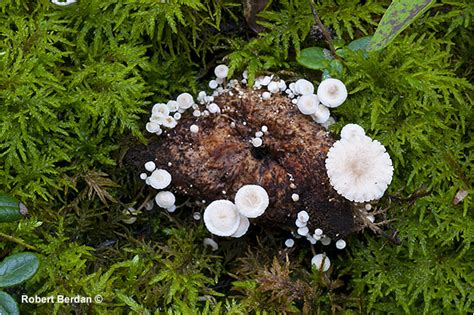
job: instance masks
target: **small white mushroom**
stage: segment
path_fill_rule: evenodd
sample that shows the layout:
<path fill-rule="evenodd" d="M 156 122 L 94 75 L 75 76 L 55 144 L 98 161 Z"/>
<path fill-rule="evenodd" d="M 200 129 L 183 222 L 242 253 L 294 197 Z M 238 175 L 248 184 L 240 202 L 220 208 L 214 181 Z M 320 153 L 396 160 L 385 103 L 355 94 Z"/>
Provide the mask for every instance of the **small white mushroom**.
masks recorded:
<path fill-rule="evenodd" d="M 329 119 L 330 115 L 330 110 L 325 106 L 321 104 L 319 104 L 317 108 L 316 112 L 311 115 L 312 119 L 316 122 L 320 124 L 323 124 Z"/>
<path fill-rule="evenodd" d="M 177 100 L 176 100 L 179 106 L 179 108 L 183 109 L 187 109 L 191 107 L 194 103 L 194 101 L 192 95 L 188 93 L 181 93 L 177 98 Z"/>
<path fill-rule="evenodd" d="M 302 236 L 306 236 L 309 232 L 309 228 L 306 226 L 298 228 L 297 233 Z"/>
<path fill-rule="evenodd" d="M 363 128 L 359 125 L 355 124 L 347 124 L 341 129 L 340 136 L 342 138 L 351 139 L 355 137 L 361 137 L 365 136 L 365 132 Z"/>
<path fill-rule="evenodd" d="M 264 126 L 261 127 L 261 131 L 265 133 L 268 132 L 268 127 L 264 125 Z"/>
<path fill-rule="evenodd" d="M 193 133 L 198 133 L 199 131 L 199 127 L 196 125 L 194 124 L 190 126 L 190 131 Z"/>
<path fill-rule="evenodd" d="M 295 82 L 294 89 L 298 94 L 303 95 L 313 94 L 314 92 L 314 85 L 310 82 L 308 80 L 302 79 L 300 79 Z"/>
<path fill-rule="evenodd" d="M 148 175 L 145 173 L 141 173 L 140 175 L 140 179 L 145 180 L 147 179 Z"/>
<path fill-rule="evenodd" d="M 336 241 L 336 247 L 337 249 L 341 249 L 341 250 L 345 248 L 346 246 L 346 242 L 344 240 L 340 239 L 341 240 Z"/>
<path fill-rule="evenodd" d="M 330 267 L 330 261 L 328 257 L 324 254 L 318 254 L 314 256 L 311 261 L 311 264 L 315 266 L 317 270 L 321 270 L 324 272 L 328 271 Z M 324 261 L 324 266 L 323 264 Z"/>
<path fill-rule="evenodd" d="M 237 231 L 240 223 L 240 216 L 239 211 L 235 205 L 231 201 L 225 200 L 217 200 L 210 203 L 205 209 L 203 217 L 206 228 L 213 234 L 220 236 L 230 236 Z"/>
<path fill-rule="evenodd" d="M 170 116 L 166 116 L 163 121 L 163 125 L 164 127 L 172 129 L 172 128 L 176 127 L 177 123 L 177 122 L 174 117 Z"/>
<path fill-rule="evenodd" d="M 323 236 L 325 237 L 322 237 L 321 241 L 322 245 L 327 246 L 331 243 L 331 238 L 327 236 Z"/>
<path fill-rule="evenodd" d="M 318 87 L 317 94 L 321 103 L 328 107 L 332 108 L 340 106 L 347 98 L 347 90 L 344 84 L 340 80 L 332 78 L 330 78 L 322 81 Z"/>
<path fill-rule="evenodd" d="M 149 161 L 144 164 L 145 169 L 149 172 L 153 172 L 156 168 L 156 166 L 154 162 L 153 161 Z"/>
<path fill-rule="evenodd" d="M 280 80 L 277 84 L 278 87 L 281 92 L 282 90 L 282 92 L 286 90 L 287 88 L 286 82 L 284 80 Z"/>
<path fill-rule="evenodd" d="M 262 96 L 262 100 L 267 100 L 271 98 L 271 93 L 266 91 L 267 92 L 263 92 L 261 98 Z"/>
<path fill-rule="evenodd" d="M 212 113 L 219 113 L 220 111 L 220 107 L 215 103 L 211 103 L 208 107 L 209 112 Z"/>
<path fill-rule="evenodd" d="M 155 197 L 155 201 L 158 206 L 165 209 L 171 208 L 174 204 L 175 205 L 176 200 L 175 196 L 172 192 L 168 191 L 160 191 Z"/>
<path fill-rule="evenodd" d="M 242 215 L 240 215 L 240 221 L 239 226 L 237 229 L 231 236 L 232 237 L 238 238 L 242 236 L 248 231 L 250 224 L 250 222 L 248 218 Z"/>
<path fill-rule="evenodd" d="M 280 91 L 280 89 L 277 82 L 273 81 L 268 84 L 267 88 L 270 93 L 276 93 Z"/>
<path fill-rule="evenodd" d="M 210 80 L 208 85 L 209 87 L 210 88 L 214 90 L 215 89 L 218 87 L 218 82 L 215 80 Z"/>
<path fill-rule="evenodd" d="M 299 228 L 304 227 L 307 225 L 307 221 L 302 221 L 298 219 L 295 221 L 295 225 Z"/>
<path fill-rule="evenodd" d="M 177 101 L 171 100 L 166 103 L 168 104 L 166 104 L 169 110 L 170 113 L 178 111 L 179 107 L 179 105 Z"/>
<path fill-rule="evenodd" d="M 291 197 L 294 202 L 299 201 L 300 198 L 298 194 L 294 193 Z"/>
<path fill-rule="evenodd" d="M 262 131 L 258 131 L 255 133 L 255 137 L 260 138 L 263 136 L 263 132 Z"/>
<path fill-rule="evenodd" d="M 198 212 L 194 212 L 193 214 L 193 218 L 194 220 L 199 221 L 201 218 L 201 214 Z"/>
<path fill-rule="evenodd" d="M 265 189 L 258 185 L 243 185 L 237 192 L 235 198 L 235 204 L 239 212 L 243 215 L 249 218 L 255 218 L 263 214 L 267 208 L 269 204 L 269 197 Z"/>
<path fill-rule="evenodd" d="M 309 242 L 313 245 L 315 245 L 317 243 L 317 239 L 313 238 L 310 234 L 307 234 L 306 237 Z"/>
<path fill-rule="evenodd" d="M 161 129 L 160 126 L 160 124 L 151 121 L 146 124 L 146 130 L 151 133 L 154 133 Z"/>
<path fill-rule="evenodd" d="M 220 65 L 219 65 L 215 68 L 214 72 L 217 78 L 224 79 L 227 77 L 229 69 L 226 65 L 222 64 Z"/>
<path fill-rule="evenodd" d="M 182 118 L 182 114 L 178 112 L 179 113 L 174 113 L 173 118 L 177 121 L 181 119 Z"/>
<path fill-rule="evenodd" d="M 295 241 L 294 240 L 290 238 L 289 240 L 288 238 L 285 242 L 285 246 L 289 248 L 293 247 L 295 243 Z"/>
<path fill-rule="evenodd" d="M 63 1 L 57 0 L 51 0 L 51 3 L 61 6 L 67 6 L 77 2 L 77 0 L 67 0 Z"/>
<path fill-rule="evenodd" d="M 309 214 L 305 211 L 304 210 L 299 212 L 298 211 L 297 217 L 299 221 L 304 222 L 308 222 L 309 220 Z"/>
<path fill-rule="evenodd" d="M 163 189 L 167 187 L 171 182 L 171 174 L 167 171 L 163 169 L 157 169 L 153 171 L 153 172 L 147 179 L 149 185 L 156 189 Z"/>
<path fill-rule="evenodd" d="M 212 251 L 216 251 L 218 248 L 218 244 L 213 239 L 209 238 L 205 238 L 204 237 L 203 242 L 204 247 L 210 247 Z"/>
<path fill-rule="evenodd" d="M 318 109 L 319 102 L 318 97 L 314 94 L 308 94 L 301 96 L 297 101 L 297 106 L 300 112 L 305 115 L 311 115 L 315 113 Z"/>
<path fill-rule="evenodd" d="M 316 228 L 314 234 L 320 236 L 323 234 L 323 230 L 319 228 Z"/>
<path fill-rule="evenodd" d="M 260 147 L 263 143 L 262 139 L 260 138 L 252 138 L 251 142 L 254 147 Z"/>

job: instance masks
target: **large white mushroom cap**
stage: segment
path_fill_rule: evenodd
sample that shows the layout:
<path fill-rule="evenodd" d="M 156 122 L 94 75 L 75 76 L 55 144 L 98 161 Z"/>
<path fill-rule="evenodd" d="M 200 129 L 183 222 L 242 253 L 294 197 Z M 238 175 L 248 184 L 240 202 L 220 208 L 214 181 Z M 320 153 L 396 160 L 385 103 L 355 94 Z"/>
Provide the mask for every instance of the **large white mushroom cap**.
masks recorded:
<path fill-rule="evenodd" d="M 178 96 L 176 101 L 181 109 L 187 109 L 191 107 L 194 103 L 194 101 L 192 95 L 188 93 L 183 93 Z"/>
<path fill-rule="evenodd" d="M 349 200 L 357 202 L 365 202 L 381 198 L 391 181 L 393 174 L 393 167 L 390 157 L 381 143 L 366 136 L 356 136 L 358 137 L 343 138 L 335 143 L 329 150 L 325 164 L 331 184 L 338 193 Z"/>
<path fill-rule="evenodd" d="M 203 217 L 206 228 L 213 234 L 220 236 L 230 236 L 236 232 L 239 227 L 240 223 L 240 216 L 239 212 L 237 208 L 231 201 L 227 200 L 216 200 L 209 204 L 205 210 Z"/>
<path fill-rule="evenodd" d="M 337 107 L 345 101 L 347 97 L 347 90 L 343 82 L 337 79 L 331 78 L 322 81 L 318 87 L 317 94 L 321 103 L 328 107 L 332 108 Z"/>
<path fill-rule="evenodd" d="M 153 172 L 146 180 L 149 185 L 156 189 L 163 189 L 167 187 L 171 182 L 171 174 L 167 171 L 163 169 L 157 169 L 153 171 Z"/>
<path fill-rule="evenodd" d="M 308 94 L 300 97 L 297 102 L 297 106 L 300 112 L 305 115 L 310 115 L 314 114 L 318 110 L 319 100 L 316 94 Z"/>
<path fill-rule="evenodd" d="M 237 192 L 235 198 L 235 204 L 242 215 L 251 218 L 256 218 L 264 213 L 269 204 L 269 197 L 265 189 L 258 185 L 243 185 Z"/>

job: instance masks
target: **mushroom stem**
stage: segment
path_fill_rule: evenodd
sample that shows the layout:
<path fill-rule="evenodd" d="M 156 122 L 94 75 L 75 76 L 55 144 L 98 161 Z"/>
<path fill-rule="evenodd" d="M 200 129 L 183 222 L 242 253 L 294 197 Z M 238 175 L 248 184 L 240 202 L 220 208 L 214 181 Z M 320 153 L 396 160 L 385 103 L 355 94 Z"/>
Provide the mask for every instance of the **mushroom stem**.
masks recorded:
<path fill-rule="evenodd" d="M 337 59 L 340 59 L 336 52 L 330 33 L 329 33 L 319 17 L 315 7 L 314 0 L 308 0 L 308 1 L 310 5 L 313 16 L 316 24 L 317 24 L 321 31 L 328 45 L 330 50 L 333 57 Z"/>

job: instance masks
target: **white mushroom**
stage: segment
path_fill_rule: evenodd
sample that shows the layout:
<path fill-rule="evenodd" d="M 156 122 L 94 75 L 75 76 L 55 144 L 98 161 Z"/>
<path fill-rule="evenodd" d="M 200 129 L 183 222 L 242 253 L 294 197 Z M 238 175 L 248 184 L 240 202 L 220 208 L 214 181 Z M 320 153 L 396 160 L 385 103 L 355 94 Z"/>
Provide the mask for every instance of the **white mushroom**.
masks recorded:
<path fill-rule="evenodd" d="M 51 3 L 61 6 L 67 6 L 71 4 L 76 3 L 77 0 L 67 0 L 63 1 L 57 0 L 51 0 Z"/>
<path fill-rule="evenodd" d="M 226 65 L 222 64 L 220 65 L 219 65 L 215 68 L 214 72 L 217 78 L 224 79 L 227 77 L 229 69 Z"/>
<path fill-rule="evenodd" d="M 280 89 L 277 82 L 273 81 L 268 84 L 267 88 L 270 93 L 276 93 L 280 91 Z"/>
<path fill-rule="evenodd" d="M 340 136 L 341 138 L 350 139 L 354 137 L 361 137 L 365 136 L 365 132 L 363 128 L 359 125 L 355 124 L 346 124 L 341 130 Z"/>
<path fill-rule="evenodd" d="M 295 241 L 294 240 L 290 238 L 289 240 L 288 238 L 285 242 L 285 246 L 289 248 L 293 247 L 295 243 Z"/>
<path fill-rule="evenodd" d="M 204 238 L 203 241 L 203 245 L 206 247 L 210 247 L 212 251 L 216 251 L 218 248 L 218 244 L 213 239 L 209 238 Z"/>
<path fill-rule="evenodd" d="M 292 199 L 292 200 L 296 202 L 299 201 L 300 198 L 298 194 L 294 193 L 294 195 L 293 193 L 291 197 Z"/>
<path fill-rule="evenodd" d="M 250 222 L 248 218 L 242 215 L 240 215 L 240 221 L 239 226 L 237 229 L 231 236 L 232 237 L 238 238 L 242 236 L 248 231 L 250 224 Z"/>
<path fill-rule="evenodd" d="M 179 107 L 179 105 L 177 101 L 171 100 L 166 103 L 168 104 L 166 104 L 169 110 L 169 112 L 174 112 L 178 111 Z"/>
<path fill-rule="evenodd" d="M 327 246 L 331 243 L 331 238 L 327 236 L 325 236 L 321 238 L 321 241 L 322 245 Z"/>
<path fill-rule="evenodd" d="M 163 122 L 163 126 L 167 128 L 172 128 L 176 127 L 177 123 L 177 122 L 174 117 L 170 116 L 168 116 L 164 118 Z"/>
<path fill-rule="evenodd" d="M 347 90 L 344 84 L 340 80 L 332 78 L 330 78 L 322 81 L 318 87 L 317 94 L 321 103 L 328 107 L 332 108 L 337 107 L 345 101 L 347 97 Z"/>
<path fill-rule="evenodd" d="M 169 115 L 170 111 L 169 107 L 165 104 L 161 103 L 158 103 L 154 105 L 152 109 L 152 115 L 154 116 L 158 116 L 165 117 Z"/>
<path fill-rule="evenodd" d="M 210 88 L 214 90 L 215 89 L 218 87 L 218 82 L 215 80 L 210 80 L 208 85 L 209 87 Z"/>
<path fill-rule="evenodd" d="M 154 188 L 160 190 L 158 189 L 163 189 L 167 187 L 171 182 L 171 174 L 167 171 L 163 169 L 157 169 L 153 171 L 153 172 L 147 179 L 147 183 Z"/>
<path fill-rule="evenodd" d="M 215 103 L 211 103 L 208 107 L 209 112 L 212 113 L 219 113 L 220 111 L 220 107 Z"/>
<path fill-rule="evenodd" d="M 254 147 L 259 147 L 263 144 L 263 140 L 260 138 L 252 138 L 251 142 Z"/>
<path fill-rule="evenodd" d="M 298 219 L 295 221 L 295 225 L 299 228 L 304 227 L 307 225 L 307 221 L 302 221 Z"/>
<path fill-rule="evenodd" d="M 154 162 L 153 161 L 149 161 L 145 163 L 144 166 L 147 171 L 152 172 L 156 169 L 156 166 Z"/>
<path fill-rule="evenodd" d="M 309 214 L 305 211 L 304 210 L 299 212 L 298 211 L 297 217 L 299 221 L 304 222 L 308 222 L 309 218 Z"/>
<path fill-rule="evenodd" d="M 308 80 L 302 79 L 300 79 L 296 81 L 294 87 L 294 91 L 301 95 L 306 95 L 315 93 L 314 92 L 314 85 L 310 82 Z M 291 84 L 290 87 L 291 89 Z"/>
<path fill-rule="evenodd" d="M 171 208 L 174 205 L 176 200 L 175 196 L 172 192 L 168 191 L 160 191 L 155 197 L 155 201 L 158 206 L 165 209 Z"/>
<path fill-rule="evenodd" d="M 240 216 L 239 211 L 235 205 L 231 201 L 225 200 L 216 200 L 209 204 L 205 210 L 203 217 L 206 228 L 213 234 L 220 236 L 230 236 L 238 230 L 240 222 Z"/>
<path fill-rule="evenodd" d="M 323 124 L 327 122 L 330 116 L 330 110 L 325 106 L 321 104 L 319 104 L 316 111 L 311 115 L 311 116 L 316 123 Z"/>
<path fill-rule="evenodd" d="M 336 248 L 339 249 L 344 249 L 346 246 L 346 242 L 344 240 L 340 239 L 341 240 L 336 241 Z"/>
<path fill-rule="evenodd" d="M 325 164 L 328 176 L 331 184 L 338 193 L 350 201 L 361 202 L 369 201 L 381 198 L 391 181 L 393 174 L 393 169 L 392 162 L 384 146 L 377 141 L 365 136 L 360 137 L 344 138 L 335 142 L 328 152 Z"/>
<path fill-rule="evenodd" d="M 235 204 L 241 214 L 249 218 L 255 218 L 263 214 L 267 208 L 269 204 L 269 197 L 265 189 L 258 185 L 243 185 L 237 192 L 235 198 Z"/>
<path fill-rule="evenodd" d="M 194 133 L 198 133 L 199 131 L 199 127 L 196 125 L 194 124 L 190 126 L 190 132 Z"/>
<path fill-rule="evenodd" d="M 298 228 L 297 233 L 302 236 L 306 236 L 309 232 L 309 228 L 307 226 L 303 226 L 303 227 Z"/>
<path fill-rule="evenodd" d="M 305 115 L 311 115 L 315 113 L 318 109 L 319 102 L 318 97 L 314 94 L 308 94 L 300 97 L 297 101 L 297 106 L 301 113 Z"/>
<path fill-rule="evenodd" d="M 160 126 L 161 125 L 155 122 L 151 121 L 146 124 L 146 130 L 151 133 L 154 133 L 161 129 Z"/>
<path fill-rule="evenodd" d="M 330 261 L 328 257 L 324 254 L 317 254 L 312 258 L 311 263 L 313 265 L 318 269 L 316 270 L 321 270 L 321 268 L 323 272 L 326 272 L 330 267 Z M 324 260 L 324 264 L 323 266 L 323 262 Z"/>
<path fill-rule="evenodd" d="M 191 107 L 194 103 L 194 101 L 192 95 L 188 93 L 183 93 L 178 96 L 176 101 L 181 109 L 187 109 Z"/>

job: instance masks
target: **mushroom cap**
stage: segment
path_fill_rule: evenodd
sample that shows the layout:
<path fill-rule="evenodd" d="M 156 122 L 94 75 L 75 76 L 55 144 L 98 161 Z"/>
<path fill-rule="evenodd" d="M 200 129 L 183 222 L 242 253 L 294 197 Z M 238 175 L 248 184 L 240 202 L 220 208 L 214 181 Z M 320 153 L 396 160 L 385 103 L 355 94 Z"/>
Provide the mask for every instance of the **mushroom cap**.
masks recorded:
<path fill-rule="evenodd" d="M 310 82 L 308 80 L 302 79 L 300 79 L 296 81 L 294 87 L 295 92 L 296 92 L 301 95 L 313 94 L 314 92 L 314 85 Z"/>
<path fill-rule="evenodd" d="M 156 204 L 160 207 L 166 209 L 170 208 L 174 205 L 175 205 L 176 200 L 175 196 L 172 192 L 168 191 L 160 191 L 155 197 Z"/>
<path fill-rule="evenodd" d="M 163 120 L 162 126 L 169 128 L 173 128 L 176 127 L 177 123 L 177 122 L 173 116 L 166 116 Z"/>
<path fill-rule="evenodd" d="M 269 204 L 269 197 L 265 189 L 258 185 L 243 185 L 237 192 L 235 198 L 235 204 L 241 214 L 249 218 L 256 218 L 264 213 Z"/>
<path fill-rule="evenodd" d="M 320 123 L 318 124 L 323 124 L 329 119 L 330 115 L 330 110 L 325 106 L 321 104 L 319 104 L 316 111 L 311 116 L 315 122 Z"/>
<path fill-rule="evenodd" d="M 147 179 L 148 184 L 154 188 L 157 189 L 163 189 L 167 187 L 171 182 L 171 174 L 167 171 L 163 169 L 155 169 L 152 173 Z"/>
<path fill-rule="evenodd" d="M 381 198 L 391 181 L 393 174 L 393 169 L 392 162 L 384 146 L 377 141 L 365 136 L 361 137 L 345 138 L 335 142 L 328 152 L 325 164 L 330 183 L 337 192 L 348 200 L 358 202 L 365 202 Z"/>
<path fill-rule="evenodd" d="M 340 136 L 343 138 L 350 139 L 357 136 L 357 137 L 361 137 L 365 136 L 365 132 L 363 128 L 359 125 L 355 124 L 346 124 L 341 130 Z"/>
<path fill-rule="evenodd" d="M 174 100 L 171 100 L 166 103 L 168 104 L 166 104 L 169 110 L 169 112 L 174 112 L 178 111 L 179 107 L 179 106 L 178 102 Z"/>
<path fill-rule="evenodd" d="M 226 65 L 222 64 L 217 66 L 216 67 L 214 71 L 214 72 L 217 78 L 224 79 L 227 77 L 229 69 Z"/>
<path fill-rule="evenodd" d="M 152 109 L 152 115 L 154 116 L 158 116 L 165 117 L 169 115 L 170 111 L 169 107 L 165 104 L 161 103 L 158 103 L 154 105 Z"/>
<path fill-rule="evenodd" d="M 310 115 L 314 114 L 318 110 L 319 100 L 317 95 L 313 94 L 308 94 L 300 97 L 297 102 L 297 106 L 301 113 L 305 115 Z"/>
<path fill-rule="evenodd" d="M 181 109 L 187 109 L 191 107 L 194 103 L 194 101 L 192 95 L 188 93 L 183 93 L 179 95 L 176 100 L 178 104 Z"/>
<path fill-rule="evenodd" d="M 326 106 L 332 108 L 337 107 L 345 101 L 347 97 L 347 90 L 343 82 L 337 79 L 331 78 L 322 81 L 318 87 L 317 92 L 320 101 Z"/>
<path fill-rule="evenodd" d="M 144 166 L 147 171 L 152 172 L 156 169 L 156 165 L 153 161 L 149 161 L 145 163 Z"/>
<path fill-rule="evenodd" d="M 250 224 L 250 222 L 248 218 L 242 215 L 240 215 L 240 221 L 239 226 L 235 232 L 230 236 L 237 238 L 238 238 L 242 236 L 248 231 Z"/>
<path fill-rule="evenodd" d="M 237 208 L 231 201 L 227 200 L 216 200 L 209 204 L 205 210 L 203 217 L 206 228 L 213 234 L 220 236 L 230 236 L 236 232 L 239 227 L 240 223 L 240 216 L 239 212 Z"/>
<path fill-rule="evenodd" d="M 269 83 L 267 87 L 268 91 L 272 93 L 276 93 L 280 91 L 279 84 L 277 82 L 273 81 Z"/>
<path fill-rule="evenodd" d="M 317 254 L 312 258 L 311 263 L 313 265 L 319 270 L 323 269 L 321 270 L 324 272 L 326 272 L 330 267 L 330 261 L 328 257 L 324 254 Z M 324 259 L 324 265 L 322 268 L 323 262 Z"/>
<path fill-rule="evenodd" d="M 156 122 L 152 121 L 151 121 L 146 124 L 146 130 L 150 133 L 154 133 L 160 130 L 160 124 Z"/>

